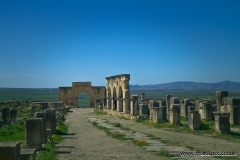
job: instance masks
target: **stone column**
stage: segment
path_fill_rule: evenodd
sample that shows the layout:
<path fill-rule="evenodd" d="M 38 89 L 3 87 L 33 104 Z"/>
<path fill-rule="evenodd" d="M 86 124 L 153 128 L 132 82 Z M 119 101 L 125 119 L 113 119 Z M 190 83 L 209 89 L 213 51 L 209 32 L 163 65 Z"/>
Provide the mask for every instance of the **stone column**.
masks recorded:
<path fill-rule="evenodd" d="M 46 113 L 44 112 L 35 112 L 34 117 L 35 118 L 42 118 L 43 121 L 42 126 L 42 143 L 47 143 L 47 135 L 46 120 Z"/>
<path fill-rule="evenodd" d="M 215 130 L 220 133 L 227 134 L 231 133 L 230 129 L 230 125 L 229 121 L 230 113 L 226 112 L 213 112 L 213 113 L 215 117 Z"/>
<path fill-rule="evenodd" d="M 200 99 L 199 101 L 198 97 L 196 97 L 195 104 L 195 110 L 198 111 L 199 111 L 199 107 Z"/>
<path fill-rule="evenodd" d="M 142 103 L 145 98 L 145 93 L 141 93 L 141 101 Z"/>
<path fill-rule="evenodd" d="M 56 130 L 56 114 L 51 112 L 46 112 L 46 127 L 47 129 L 51 129 L 51 133 L 54 133 Z"/>
<path fill-rule="evenodd" d="M 14 110 L 10 110 L 10 116 L 11 122 L 15 122 L 17 115 L 17 110 L 13 109 Z"/>
<path fill-rule="evenodd" d="M 3 160 L 20 160 L 20 142 L 0 142 L 0 159 Z"/>
<path fill-rule="evenodd" d="M 217 112 L 220 112 L 220 106 L 223 105 L 222 99 L 226 97 L 228 97 L 228 91 L 216 91 L 216 98 Z"/>
<path fill-rule="evenodd" d="M 170 98 L 173 96 L 169 95 L 166 95 L 166 101 L 167 113 L 169 113 L 170 107 Z"/>
<path fill-rule="evenodd" d="M 170 123 L 177 124 L 175 125 L 180 125 L 180 105 L 178 104 L 171 104 L 170 109 Z"/>
<path fill-rule="evenodd" d="M 2 108 L 2 120 L 3 120 L 5 125 L 8 124 L 9 118 L 9 108 Z"/>
<path fill-rule="evenodd" d="M 151 116 L 152 114 L 152 122 L 156 123 L 160 122 L 164 120 L 166 120 L 166 107 L 153 107 L 151 111 L 152 111 Z"/>
<path fill-rule="evenodd" d="M 26 119 L 25 123 L 26 137 L 26 144 L 28 148 L 36 148 L 36 150 L 41 150 L 42 148 L 42 130 L 43 122 L 42 118 L 28 118 L 30 119 Z"/>
<path fill-rule="evenodd" d="M 201 118 L 202 120 L 211 121 L 212 119 L 212 108 L 211 104 L 209 104 L 205 102 L 201 102 L 200 104 L 199 111 L 200 109 Z"/>
<path fill-rule="evenodd" d="M 192 110 L 190 112 L 189 110 L 188 120 L 188 124 L 189 128 L 191 128 L 193 130 L 199 129 L 200 127 L 201 122 L 200 117 L 200 113 L 199 115 L 198 111 Z"/>

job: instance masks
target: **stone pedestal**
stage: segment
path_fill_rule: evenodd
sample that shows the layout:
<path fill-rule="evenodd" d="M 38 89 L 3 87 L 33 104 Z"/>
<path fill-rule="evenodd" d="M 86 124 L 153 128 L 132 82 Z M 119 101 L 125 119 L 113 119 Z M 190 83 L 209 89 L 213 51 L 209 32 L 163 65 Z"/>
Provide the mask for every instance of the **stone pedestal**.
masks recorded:
<path fill-rule="evenodd" d="M 200 113 L 199 115 L 198 111 L 195 111 L 193 110 L 189 112 L 188 119 L 188 124 L 189 128 L 191 128 L 193 130 L 199 129 L 200 127 L 201 122 L 200 117 Z"/>
<path fill-rule="evenodd" d="M 43 119 L 41 118 L 28 118 L 30 119 L 26 119 L 25 123 L 26 135 L 26 144 L 28 148 L 36 148 L 36 150 L 41 150 L 42 148 L 42 136 L 43 138 L 42 134 L 43 128 L 42 129 L 43 123 Z"/>
<path fill-rule="evenodd" d="M 170 123 L 172 123 L 178 125 L 180 125 L 180 105 L 178 104 L 172 104 L 170 108 L 170 121 L 169 119 Z"/>
<path fill-rule="evenodd" d="M 152 114 L 151 112 L 152 117 L 151 118 L 152 122 L 156 123 L 160 122 L 164 120 L 166 120 L 166 107 L 153 107 L 151 110 Z"/>
<path fill-rule="evenodd" d="M 228 134 L 231 133 L 230 128 L 230 123 L 229 121 L 230 113 L 224 112 L 213 112 L 213 113 L 215 117 L 215 130 L 220 133 Z"/>
<path fill-rule="evenodd" d="M 183 99 L 182 101 L 181 99 L 180 106 L 180 115 L 184 117 L 187 117 L 188 115 L 188 107 L 190 104 L 190 103 L 189 99 Z"/>
<path fill-rule="evenodd" d="M 46 127 L 47 129 L 51 129 L 51 133 L 54 133 L 56 130 L 56 124 L 57 126 L 56 121 L 56 114 L 55 113 L 47 112 L 46 113 Z"/>
<path fill-rule="evenodd" d="M 34 117 L 37 118 L 42 118 L 43 121 L 42 126 L 42 143 L 47 143 L 47 137 L 46 128 L 47 130 L 46 125 L 46 113 L 44 112 L 35 112 L 35 113 Z"/>
<path fill-rule="evenodd" d="M 202 120 L 211 121 L 212 119 L 212 110 L 213 112 L 211 104 L 205 103 L 206 102 L 201 102 L 200 105 L 199 110 L 201 117 Z"/>
<path fill-rule="evenodd" d="M 137 116 L 137 111 L 138 113 L 137 106 L 137 100 L 133 99 L 131 99 L 130 102 L 130 115 L 133 116 Z"/>
<path fill-rule="evenodd" d="M 3 160 L 20 160 L 20 142 L 0 142 L 0 159 Z"/>

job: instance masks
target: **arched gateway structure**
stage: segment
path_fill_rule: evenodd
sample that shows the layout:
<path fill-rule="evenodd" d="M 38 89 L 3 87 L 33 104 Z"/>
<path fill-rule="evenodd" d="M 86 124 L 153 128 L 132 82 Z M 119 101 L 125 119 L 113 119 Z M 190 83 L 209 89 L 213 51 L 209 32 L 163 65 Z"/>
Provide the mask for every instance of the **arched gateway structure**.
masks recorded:
<path fill-rule="evenodd" d="M 105 87 L 103 86 L 93 86 L 92 87 L 91 82 L 72 82 L 72 87 L 59 87 L 59 98 L 61 102 L 68 105 L 72 105 L 76 107 L 78 107 L 78 96 L 81 92 L 85 92 L 88 94 L 89 98 L 89 106 L 90 108 L 94 108 L 95 106 L 95 100 L 98 99 L 105 97 L 106 91 Z"/>
<path fill-rule="evenodd" d="M 107 106 L 106 104 L 107 109 L 111 109 L 113 111 L 121 112 L 125 113 L 129 113 L 130 107 L 129 108 L 130 93 L 129 86 L 130 74 L 122 74 L 120 75 L 113 76 L 109 77 L 106 77 L 106 84 L 107 96 L 106 94 L 107 102 Z"/>

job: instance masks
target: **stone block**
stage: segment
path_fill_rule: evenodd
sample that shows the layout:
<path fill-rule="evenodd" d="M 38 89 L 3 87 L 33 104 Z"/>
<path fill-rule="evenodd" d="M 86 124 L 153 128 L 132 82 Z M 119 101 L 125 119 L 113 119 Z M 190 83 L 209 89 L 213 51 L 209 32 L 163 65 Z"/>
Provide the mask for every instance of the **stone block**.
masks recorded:
<path fill-rule="evenodd" d="M 51 129 L 51 133 L 54 133 L 56 130 L 56 124 L 57 126 L 56 119 L 56 114 L 51 112 L 45 112 L 46 114 L 46 127 L 47 129 Z"/>
<path fill-rule="evenodd" d="M 189 99 L 184 99 L 180 101 L 180 116 L 187 117 L 188 115 L 188 107 L 190 104 L 190 103 Z"/>
<path fill-rule="evenodd" d="M 151 111 L 152 112 L 151 115 L 152 115 L 151 118 L 152 122 L 156 123 L 160 122 L 164 120 L 166 120 L 166 107 L 153 107 Z"/>
<path fill-rule="evenodd" d="M 20 142 L 0 142 L 0 159 L 3 160 L 20 160 Z"/>
<path fill-rule="evenodd" d="M 170 123 L 172 123 L 178 125 L 180 125 L 180 105 L 178 104 L 171 104 L 170 113 L 170 121 L 169 119 Z"/>
<path fill-rule="evenodd" d="M 200 117 L 200 113 L 199 115 L 198 111 L 192 110 L 190 112 L 189 110 L 188 120 L 188 124 L 189 128 L 191 128 L 193 130 L 199 129 L 200 127 L 201 122 Z"/>
<path fill-rule="evenodd" d="M 179 97 L 171 97 L 170 100 L 170 105 L 175 104 L 180 104 L 180 102 Z"/>
<path fill-rule="evenodd" d="M 158 101 L 159 103 L 159 107 L 166 107 L 166 100 L 160 100 Z"/>
<path fill-rule="evenodd" d="M 147 115 L 149 116 L 150 114 L 150 110 L 147 104 L 143 103 L 139 104 L 139 115 L 144 115 L 142 114 Z"/>
<path fill-rule="evenodd" d="M 216 101 L 217 109 L 218 113 L 220 110 L 220 106 L 224 105 L 224 103 L 223 98 L 228 97 L 228 91 L 216 91 Z"/>
<path fill-rule="evenodd" d="M 29 159 L 31 156 L 36 154 L 36 149 L 22 149 L 21 148 L 20 153 L 21 160 L 29 160 Z"/>
<path fill-rule="evenodd" d="M 36 150 L 41 150 L 42 148 L 42 136 L 43 138 L 42 133 L 43 119 L 41 118 L 28 118 L 28 120 L 27 118 L 25 122 L 26 138 L 26 144 L 28 148 L 36 148 Z"/>
<path fill-rule="evenodd" d="M 42 143 L 47 143 L 47 139 L 46 126 L 46 113 L 44 112 L 35 112 L 34 117 L 35 118 L 42 118 L 43 121 L 42 126 Z"/>
<path fill-rule="evenodd" d="M 230 123 L 229 121 L 230 113 L 224 112 L 213 112 L 213 113 L 215 117 L 215 130 L 220 133 L 227 134 L 231 133 L 230 128 Z"/>
<path fill-rule="evenodd" d="M 213 110 L 211 104 L 205 102 L 201 102 L 200 105 L 199 109 L 201 117 L 202 120 L 211 121 L 212 119 L 212 114 Z"/>

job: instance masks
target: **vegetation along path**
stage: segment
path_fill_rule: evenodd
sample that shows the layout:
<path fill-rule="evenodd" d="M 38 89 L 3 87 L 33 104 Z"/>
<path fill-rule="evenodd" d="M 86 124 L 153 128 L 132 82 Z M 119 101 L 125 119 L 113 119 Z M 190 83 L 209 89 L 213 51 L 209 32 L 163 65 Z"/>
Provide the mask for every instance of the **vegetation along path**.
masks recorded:
<path fill-rule="evenodd" d="M 143 123 L 140 123 L 115 116 L 94 113 L 92 108 L 87 108 L 83 109 L 77 108 L 66 116 L 66 123 L 69 127 L 69 133 L 77 133 L 73 135 L 66 135 L 64 140 L 59 144 L 58 155 L 58 159 L 62 160 L 65 159 L 71 160 L 80 159 L 151 159 L 216 159 L 221 158 L 219 157 L 179 157 L 178 151 L 199 152 L 209 151 L 214 152 L 227 152 L 238 151 L 240 147 L 240 140 L 231 140 L 215 138 L 209 135 L 196 135 L 187 133 L 177 132 L 173 130 L 170 130 L 155 128 L 151 125 L 147 125 Z M 239 153 L 236 157 L 220 157 L 223 159 L 239 159 Z"/>

